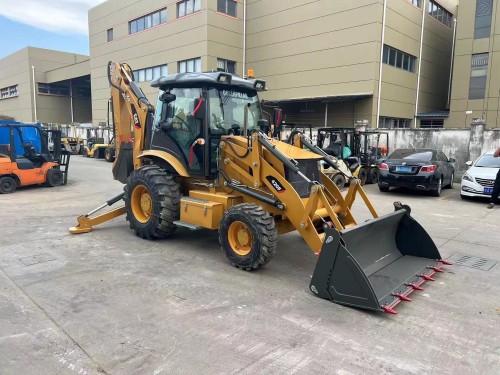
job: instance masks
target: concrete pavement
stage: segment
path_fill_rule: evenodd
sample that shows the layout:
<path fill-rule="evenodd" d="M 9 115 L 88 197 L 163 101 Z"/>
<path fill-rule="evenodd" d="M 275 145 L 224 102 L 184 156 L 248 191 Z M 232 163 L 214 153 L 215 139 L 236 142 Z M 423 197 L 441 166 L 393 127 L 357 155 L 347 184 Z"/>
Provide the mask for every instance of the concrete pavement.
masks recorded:
<path fill-rule="evenodd" d="M 123 216 L 105 224 L 88 234 L 70 235 L 67 228 L 76 224 L 76 216 L 89 211 L 122 191 L 122 185 L 111 178 L 111 163 L 75 156 L 71 160 L 69 184 L 59 188 L 24 188 L 11 195 L 0 195 L 0 223 L 2 230 L 0 247 L 0 374 L 7 374 L 363 374 L 376 372 L 383 374 L 498 374 L 500 370 L 500 263 L 487 271 L 456 265 L 421 292 L 414 293 L 414 302 L 400 305 L 396 316 L 357 310 L 316 298 L 307 288 L 317 259 L 296 232 L 280 237 L 278 254 L 267 266 L 256 272 L 244 272 L 230 266 L 219 247 L 217 232 L 178 230 L 170 240 L 146 241 L 134 236 Z M 485 202 L 460 201 L 458 184 L 438 198 L 401 192 L 381 193 L 372 185 L 365 187 L 380 214 L 392 211 L 392 201 L 399 200 L 412 206 L 412 215 L 429 231 L 445 259 L 458 253 L 500 261 L 500 208 L 487 211 Z M 369 217 L 367 210 L 356 202 L 353 213 L 361 220 Z"/>

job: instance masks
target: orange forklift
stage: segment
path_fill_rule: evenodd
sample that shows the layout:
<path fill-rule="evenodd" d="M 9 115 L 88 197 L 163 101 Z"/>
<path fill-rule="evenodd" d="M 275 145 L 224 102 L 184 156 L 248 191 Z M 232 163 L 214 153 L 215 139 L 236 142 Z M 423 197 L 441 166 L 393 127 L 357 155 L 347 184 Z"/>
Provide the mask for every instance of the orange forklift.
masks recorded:
<path fill-rule="evenodd" d="M 0 121 L 0 194 L 13 193 L 17 187 L 32 185 L 58 186 L 66 184 L 70 153 L 61 149 L 61 132 L 57 130 L 43 130 L 40 124 L 31 124 Z M 48 143 L 49 135 L 52 140 L 54 146 L 52 154 L 49 152 Z"/>

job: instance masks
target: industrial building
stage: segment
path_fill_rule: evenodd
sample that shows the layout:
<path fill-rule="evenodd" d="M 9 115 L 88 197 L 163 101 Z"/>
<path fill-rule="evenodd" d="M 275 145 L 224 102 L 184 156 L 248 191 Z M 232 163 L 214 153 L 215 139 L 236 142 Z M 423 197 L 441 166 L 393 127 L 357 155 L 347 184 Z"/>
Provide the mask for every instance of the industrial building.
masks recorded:
<path fill-rule="evenodd" d="M 92 118 L 90 83 L 90 60 L 88 56 L 31 47 L 27 47 L 0 60 L 0 115 L 13 118 L 17 121 L 65 124 L 91 122 Z"/>
<path fill-rule="evenodd" d="M 445 123 L 445 127 L 468 127 L 474 118 L 484 118 L 489 128 L 500 128 L 500 118 L 499 114 L 500 106 L 500 58 L 498 41 L 500 36 L 500 32 L 497 28 L 500 22 L 498 1 L 488 0 L 469 0 L 460 2 L 459 13 L 459 20 L 456 31 L 456 43 L 454 61 L 454 71 L 452 85 L 450 109 L 450 115 Z"/>
<path fill-rule="evenodd" d="M 447 116 L 457 0 L 347 0 L 327 1 L 305 0 L 281 1 L 247 0 L 189 0 L 162 2 L 151 0 L 109 0 L 89 11 L 90 52 L 93 123 L 106 122 L 109 91 L 106 68 L 109 60 L 128 62 L 134 70 L 136 79 L 150 100 L 155 102 L 156 90 L 149 86 L 149 82 L 160 75 L 188 71 L 226 70 L 244 76 L 248 69 L 253 69 L 256 76 L 267 81 L 268 90 L 260 98 L 278 103 L 284 110 L 286 122 L 306 122 L 316 126 L 351 127 L 359 121 L 369 122 L 370 126 L 384 128 L 441 126 Z"/>

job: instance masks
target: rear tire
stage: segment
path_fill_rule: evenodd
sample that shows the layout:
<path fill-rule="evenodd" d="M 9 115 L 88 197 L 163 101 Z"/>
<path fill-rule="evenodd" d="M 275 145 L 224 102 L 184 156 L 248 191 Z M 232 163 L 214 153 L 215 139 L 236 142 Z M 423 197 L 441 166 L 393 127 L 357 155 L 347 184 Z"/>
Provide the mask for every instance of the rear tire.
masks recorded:
<path fill-rule="evenodd" d="M 447 188 L 452 189 L 453 189 L 454 181 L 454 173 L 452 173 L 451 177 L 450 182 L 447 186 Z"/>
<path fill-rule="evenodd" d="M 139 168 L 131 173 L 124 188 L 124 199 L 126 211 L 126 219 L 136 235 L 144 239 L 156 239 L 165 238 L 172 234 L 176 228 L 174 221 L 179 220 L 180 214 L 180 201 L 181 195 L 179 185 L 175 182 L 174 177 L 164 170 L 155 165 L 150 165 Z"/>
<path fill-rule="evenodd" d="M 389 187 L 384 187 L 379 185 L 379 190 L 382 192 L 389 192 Z"/>
<path fill-rule="evenodd" d="M 223 250 L 231 264 L 236 267 L 248 271 L 256 269 L 268 263 L 275 255 L 277 248 L 277 231 L 273 217 L 261 207 L 253 204 L 244 203 L 234 206 L 226 211 L 221 221 L 219 232 L 219 241 Z"/>
<path fill-rule="evenodd" d="M 333 183 L 336 185 L 339 190 L 341 190 L 344 188 L 345 184 L 345 179 L 343 175 L 339 173 L 336 173 L 332 178 Z"/>
<path fill-rule="evenodd" d="M 368 183 L 377 184 L 379 179 L 379 172 L 378 168 L 374 167 L 375 168 L 370 168 L 370 170 L 368 174 Z"/>
<path fill-rule="evenodd" d="M 17 185 L 16 180 L 13 178 L 9 176 L 3 176 L 5 177 L 0 177 L 0 193 L 3 194 L 9 194 L 15 192 Z"/>
<path fill-rule="evenodd" d="M 443 181 L 442 176 L 441 176 L 438 181 L 438 185 L 437 188 L 431 191 L 431 195 L 437 197 L 439 197 L 441 194 Z"/>
<path fill-rule="evenodd" d="M 359 179 L 362 186 L 366 184 L 368 176 L 368 174 L 365 168 L 361 168 L 358 173 L 358 174 L 357 178 Z"/>
<path fill-rule="evenodd" d="M 113 150 L 109 147 L 105 149 L 105 160 L 108 162 L 113 162 L 114 160 Z"/>
<path fill-rule="evenodd" d="M 58 169 L 49 169 L 47 172 L 46 181 L 46 185 L 52 187 L 60 186 L 63 184 L 64 178 L 62 171 Z"/>

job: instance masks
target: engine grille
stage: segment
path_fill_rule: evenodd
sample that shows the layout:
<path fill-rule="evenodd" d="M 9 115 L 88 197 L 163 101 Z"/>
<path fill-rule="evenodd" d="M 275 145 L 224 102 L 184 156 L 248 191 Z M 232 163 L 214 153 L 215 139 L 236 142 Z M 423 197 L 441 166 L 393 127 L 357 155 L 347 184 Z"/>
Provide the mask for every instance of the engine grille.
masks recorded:
<path fill-rule="evenodd" d="M 494 180 L 478 178 L 475 178 L 476 182 L 481 185 L 487 187 L 493 187 L 495 181 Z"/>
<path fill-rule="evenodd" d="M 290 182 L 293 187 L 297 192 L 301 198 L 309 197 L 310 193 L 310 188 L 312 184 L 305 181 L 302 177 L 286 168 L 285 171 L 285 177 L 289 183 Z M 312 181 L 319 181 L 319 169 L 318 160 L 298 160 L 298 165 L 300 172 L 306 176 Z"/>

